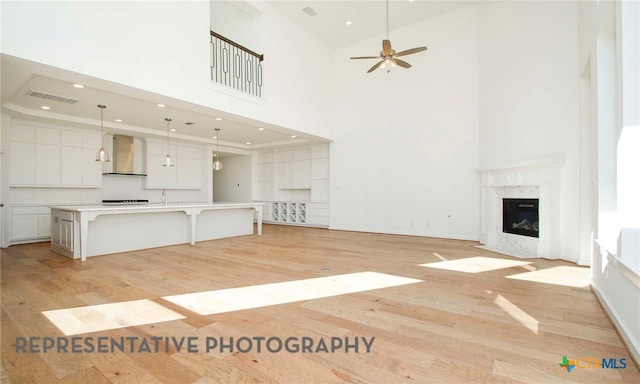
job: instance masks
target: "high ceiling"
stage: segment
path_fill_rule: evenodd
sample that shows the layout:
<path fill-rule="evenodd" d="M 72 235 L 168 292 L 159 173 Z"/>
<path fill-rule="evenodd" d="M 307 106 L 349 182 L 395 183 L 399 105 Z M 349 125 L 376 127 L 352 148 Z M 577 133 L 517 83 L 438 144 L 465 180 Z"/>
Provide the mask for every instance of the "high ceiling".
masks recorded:
<path fill-rule="evenodd" d="M 97 105 L 102 103 L 108 107 L 104 112 L 105 133 L 124 133 L 142 136 L 166 136 L 167 127 L 164 118 L 172 118 L 171 127 L 177 131 L 170 134 L 176 140 L 194 140 L 214 144 L 215 128 L 220 128 L 220 145 L 228 149 L 229 153 L 248 153 L 247 150 L 304 143 L 321 139 L 302 133 L 181 101 L 32 62 L 3 54 L 1 60 L 1 95 L 2 111 L 18 118 L 25 118 L 74 126 L 89 126 L 100 130 L 100 111 Z M 268 1 L 272 6 L 330 47 L 334 48 L 384 33 L 386 20 L 386 4 L 383 0 L 369 1 L 300 1 Z M 389 4 L 389 20 L 391 30 L 454 10 L 477 2 L 450 0 L 445 1 L 405 0 L 392 0 Z M 30 90 L 76 100 L 74 104 L 26 95 Z M 302 10 L 309 6 L 318 14 L 310 16 Z M 81 89 L 73 87 L 73 82 L 86 85 Z M 159 108 L 156 103 L 164 103 L 167 107 Z M 41 106 L 49 106 L 50 110 L 42 110 Z M 352 25 L 346 26 L 347 20 L 351 21 Z"/>
<path fill-rule="evenodd" d="M 320 0 L 311 1 L 303 0 L 293 1 L 268 1 L 272 6 L 326 44 L 329 48 L 336 48 L 353 43 L 367 38 L 386 33 L 386 2 L 382 0 L 356 0 L 342 1 Z M 419 22 L 470 5 L 479 3 L 479 1 L 447 0 L 434 1 L 430 0 L 389 0 L 389 29 L 392 30 Z M 309 6 L 316 14 L 311 17 L 303 10 Z M 347 25 L 348 20 L 351 24 Z"/>
<path fill-rule="evenodd" d="M 101 104 L 108 106 L 104 111 L 104 133 L 127 134 L 140 137 L 167 136 L 167 124 L 164 118 L 172 118 L 168 128 L 175 129 L 169 136 L 175 140 L 196 141 L 215 144 L 215 128 L 220 128 L 219 142 L 222 154 L 245 153 L 252 149 L 291 145 L 319 140 L 313 136 L 200 106 L 86 76 L 3 54 L 0 62 L 1 74 L 2 111 L 18 119 L 25 119 L 68 126 L 100 128 L 100 110 L 96 105 Z M 85 88 L 74 88 L 73 83 L 81 83 Z M 157 107 L 160 102 L 166 107 Z M 42 106 L 51 108 L 44 110 Z"/>

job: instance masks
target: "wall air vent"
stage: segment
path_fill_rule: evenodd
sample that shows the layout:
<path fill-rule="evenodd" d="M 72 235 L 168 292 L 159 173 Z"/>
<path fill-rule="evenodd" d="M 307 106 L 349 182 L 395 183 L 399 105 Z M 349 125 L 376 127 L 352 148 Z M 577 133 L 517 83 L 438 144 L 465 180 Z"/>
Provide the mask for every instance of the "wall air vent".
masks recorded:
<path fill-rule="evenodd" d="M 307 15 L 311 17 L 317 15 L 317 12 L 313 9 L 310 7 L 308 6 L 304 8 L 301 10 L 307 14 Z"/>
<path fill-rule="evenodd" d="M 56 101 L 65 103 L 70 104 L 74 104 L 78 102 L 79 100 L 61 96 L 51 94 L 43 92 L 31 90 L 25 93 L 27 94 L 25 95 L 43 99 Z"/>

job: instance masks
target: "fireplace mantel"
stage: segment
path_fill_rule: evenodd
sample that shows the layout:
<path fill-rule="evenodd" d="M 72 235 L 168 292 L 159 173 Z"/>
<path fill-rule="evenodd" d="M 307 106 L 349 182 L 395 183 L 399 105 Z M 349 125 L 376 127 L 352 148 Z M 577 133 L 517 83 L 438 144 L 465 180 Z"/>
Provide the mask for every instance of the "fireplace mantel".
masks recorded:
<path fill-rule="evenodd" d="M 483 248 L 521 258 L 532 258 L 539 257 L 551 259 L 561 258 L 560 216 L 560 175 L 562 164 L 551 157 L 532 161 L 503 166 L 485 167 L 478 169 L 481 177 L 481 224 L 480 243 L 484 244 Z M 502 228 L 502 198 L 539 198 L 540 233 L 539 238 L 503 233 Z"/>

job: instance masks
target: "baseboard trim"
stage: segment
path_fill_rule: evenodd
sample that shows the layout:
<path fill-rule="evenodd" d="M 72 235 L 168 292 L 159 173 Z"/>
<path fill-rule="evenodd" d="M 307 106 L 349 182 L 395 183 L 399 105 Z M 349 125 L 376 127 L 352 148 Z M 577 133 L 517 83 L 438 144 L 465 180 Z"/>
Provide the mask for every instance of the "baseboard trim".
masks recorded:
<path fill-rule="evenodd" d="M 623 326 L 618 321 L 614 311 L 610 307 L 598 289 L 591 283 L 590 288 L 599 303 L 605 314 L 613 326 L 616 332 L 622 341 L 625 347 L 628 351 L 637 368 L 640 370 L 640 351 L 634 347 L 630 339 L 625 331 Z"/>
<path fill-rule="evenodd" d="M 370 229 L 353 228 L 345 227 L 336 227 L 330 225 L 329 228 L 331 230 L 348 231 L 353 232 L 374 233 L 405 236 L 425 237 L 430 238 L 436 238 L 456 240 L 469 241 L 473 241 L 478 242 L 480 237 L 476 236 L 464 236 L 441 234 L 436 234 L 416 233 L 397 231 Z"/>

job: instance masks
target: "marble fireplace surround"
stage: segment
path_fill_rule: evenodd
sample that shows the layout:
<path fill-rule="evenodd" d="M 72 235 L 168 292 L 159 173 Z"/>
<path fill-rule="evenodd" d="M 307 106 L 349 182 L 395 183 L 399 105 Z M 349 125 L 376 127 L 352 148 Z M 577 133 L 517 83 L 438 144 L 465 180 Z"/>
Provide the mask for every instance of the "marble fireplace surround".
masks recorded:
<path fill-rule="evenodd" d="M 539 258 L 558 259 L 561 253 L 560 220 L 560 173 L 561 165 L 551 159 L 544 159 L 536 161 L 503 167 L 482 168 L 478 170 L 481 176 L 481 229 L 480 238 L 481 248 L 521 258 Z M 539 198 L 539 238 L 506 233 L 502 229 L 502 198 Z"/>

